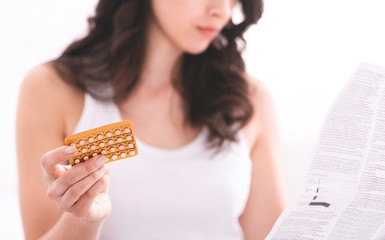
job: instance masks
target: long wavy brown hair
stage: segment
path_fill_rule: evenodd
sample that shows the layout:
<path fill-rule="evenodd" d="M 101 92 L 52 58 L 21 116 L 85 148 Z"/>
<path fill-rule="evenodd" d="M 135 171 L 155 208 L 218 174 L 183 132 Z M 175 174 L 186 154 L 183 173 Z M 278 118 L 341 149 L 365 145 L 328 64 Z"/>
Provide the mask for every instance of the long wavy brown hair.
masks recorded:
<path fill-rule="evenodd" d="M 203 53 L 195 55 L 184 53 L 174 66 L 172 84 L 182 98 L 187 125 L 195 127 L 208 126 L 210 134 L 207 140 L 214 146 L 221 147 L 225 140 L 236 141 L 236 132 L 249 121 L 253 113 L 253 107 L 249 97 L 249 86 L 245 78 L 245 65 L 241 55 L 246 43 L 243 35 L 250 25 L 258 22 L 262 15 L 263 9 L 263 0 L 239 0 L 243 14 L 243 20 L 236 25 L 232 19 Z M 89 30 L 85 37 L 75 41 L 67 47 L 60 56 L 52 61 L 54 69 L 68 83 L 82 90 L 91 94 L 94 98 L 105 101 L 113 101 L 118 104 L 128 98 L 132 90 L 136 86 L 141 75 L 147 43 L 147 35 L 146 31 L 152 11 L 150 0 L 99 0 L 94 16 L 88 18 Z"/>

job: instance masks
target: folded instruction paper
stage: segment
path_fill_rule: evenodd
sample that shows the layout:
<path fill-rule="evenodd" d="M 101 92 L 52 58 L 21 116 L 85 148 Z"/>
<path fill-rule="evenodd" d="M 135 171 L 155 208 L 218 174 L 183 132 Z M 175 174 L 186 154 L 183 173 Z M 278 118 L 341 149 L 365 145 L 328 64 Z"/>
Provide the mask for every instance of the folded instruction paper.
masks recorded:
<path fill-rule="evenodd" d="M 369 239 L 380 240 L 385 240 L 385 68 L 380 66 L 367 63 L 361 63 L 344 87 L 328 111 L 324 119 L 323 126 L 314 147 L 311 161 L 301 190 L 281 215 L 266 239 L 277 240 L 296 240 L 309 239 L 316 240 L 333 239 L 365 240 Z"/>

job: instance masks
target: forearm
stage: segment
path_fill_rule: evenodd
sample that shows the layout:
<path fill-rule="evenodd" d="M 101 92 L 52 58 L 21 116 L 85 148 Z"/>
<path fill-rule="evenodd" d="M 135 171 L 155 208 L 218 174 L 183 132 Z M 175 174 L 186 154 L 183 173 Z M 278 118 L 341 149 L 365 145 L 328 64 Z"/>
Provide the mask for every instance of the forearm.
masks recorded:
<path fill-rule="evenodd" d="M 59 240 L 74 239 L 91 240 L 98 239 L 99 237 L 102 226 L 104 220 L 90 221 L 84 220 L 77 217 L 72 214 L 68 213 L 63 213 L 63 214 L 57 223 L 43 236 L 38 239 L 43 240 L 52 240 L 50 239 Z"/>

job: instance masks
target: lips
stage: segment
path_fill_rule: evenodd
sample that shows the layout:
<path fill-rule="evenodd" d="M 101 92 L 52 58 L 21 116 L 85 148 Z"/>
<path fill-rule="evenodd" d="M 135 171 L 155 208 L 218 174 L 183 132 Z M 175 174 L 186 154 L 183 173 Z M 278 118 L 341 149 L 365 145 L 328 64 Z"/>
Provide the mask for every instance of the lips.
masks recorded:
<path fill-rule="evenodd" d="M 214 27 L 207 27 L 197 26 L 198 31 L 204 36 L 211 38 L 215 38 L 218 34 L 219 33 L 219 29 Z"/>

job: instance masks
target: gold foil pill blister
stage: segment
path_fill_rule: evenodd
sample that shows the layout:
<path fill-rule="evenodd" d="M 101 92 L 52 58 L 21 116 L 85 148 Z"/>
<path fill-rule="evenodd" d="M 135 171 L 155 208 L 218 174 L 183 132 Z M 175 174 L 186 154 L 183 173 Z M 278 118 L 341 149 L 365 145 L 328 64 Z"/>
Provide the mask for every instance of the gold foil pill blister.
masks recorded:
<path fill-rule="evenodd" d="M 131 122 L 126 120 L 92 129 L 69 136 L 64 139 L 65 145 L 70 146 L 75 146 L 77 151 L 77 155 L 69 159 L 72 166 L 83 162 L 91 158 L 99 155 L 103 155 L 108 159 L 107 163 L 113 161 L 135 156 L 138 154 L 138 150 L 133 131 Z"/>

